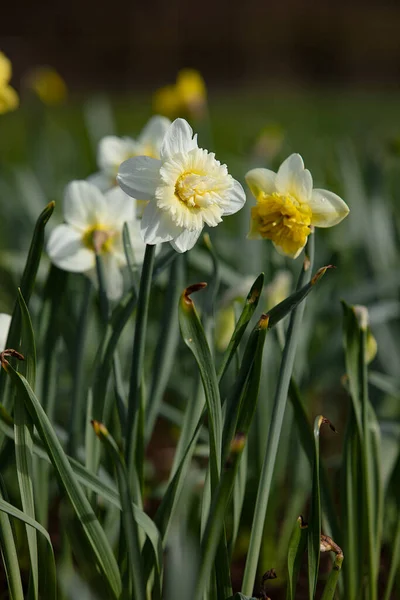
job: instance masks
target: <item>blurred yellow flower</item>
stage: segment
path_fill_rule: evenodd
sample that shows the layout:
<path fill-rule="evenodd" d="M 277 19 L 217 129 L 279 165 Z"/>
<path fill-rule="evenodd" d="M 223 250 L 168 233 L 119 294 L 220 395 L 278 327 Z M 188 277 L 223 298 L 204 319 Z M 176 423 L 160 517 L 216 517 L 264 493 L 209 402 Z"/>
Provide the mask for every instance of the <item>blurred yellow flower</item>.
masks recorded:
<path fill-rule="evenodd" d="M 156 91 L 153 98 L 153 104 L 154 112 L 173 118 L 184 115 L 185 116 L 200 118 L 204 113 L 207 93 L 204 80 L 199 72 L 193 69 L 183 69 L 178 72 L 177 79 L 175 85 L 170 85 L 163 87 Z"/>
<path fill-rule="evenodd" d="M 67 87 L 64 80 L 54 68 L 45 66 L 41 66 L 30 71 L 26 79 L 28 87 L 34 91 L 43 103 L 51 106 L 55 106 L 64 102 L 67 96 Z"/>
<path fill-rule="evenodd" d="M 19 98 L 17 93 L 9 84 L 12 73 L 11 61 L 0 51 L 0 115 L 16 109 L 19 104 Z"/>

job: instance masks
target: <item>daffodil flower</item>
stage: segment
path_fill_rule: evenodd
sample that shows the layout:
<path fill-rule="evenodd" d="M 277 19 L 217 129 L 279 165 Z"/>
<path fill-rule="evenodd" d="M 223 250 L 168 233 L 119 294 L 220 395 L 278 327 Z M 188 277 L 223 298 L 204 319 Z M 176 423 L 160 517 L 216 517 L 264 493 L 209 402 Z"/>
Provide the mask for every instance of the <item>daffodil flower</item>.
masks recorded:
<path fill-rule="evenodd" d="M 266 238 L 271 240 L 279 253 L 295 258 L 300 254 L 305 245 L 312 226 L 321 227 L 331 227 L 341 222 L 349 212 L 349 208 L 341 198 L 332 192 L 321 189 L 313 189 L 313 181 L 310 171 L 305 169 L 302 157 L 298 154 L 292 154 L 282 164 L 277 173 L 263 168 L 253 169 L 246 174 L 246 180 L 257 202 L 251 210 L 251 227 L 247 238 L 254 239 Z"/>
<path fill-rule="evenodd" d="M 146 244 L 156 244 L 169 241 L 177 252 L 185 252 L 193 247 L 201 233 L 205 224 L 213 228 L 221 222 L 223 216 L 233 214 L 242 208 L 246 199 L 242 186 L 228 174 L 227 167 L 216 160 L 214 154 L 198 147 L 197 139 L 188 123 L 183 119 L 177 119 L 172 123 L 165 136 L 160 152 L 160 160 L 144 156 L 134 157 L 122 163 L 117 178 L 119 185 L 130 196 L 150 200 L 144 210 L 141 226 L 142 235 Z"/>
<path fill-rule="evenodd" d="M 203 78 L 197 70 L 191 69 L 183 69 L 178 72 L 175 84 L 162 87 L 155 92 L 153 99 L 153 106 L 155 112 L 174 118 L 181 114 L 199 118 L 205 113 L 207 92 L 205 83 Z"/>
<path fill-rule="evenodd" d="M 97 160 L 99 172 L 93 175 L 89 179 L 90 182 L 97 186 L 100 190 L 105 191 L 116 185 L 116 177 L 120 164 L 129 158 L 136 156 L 149 156 L 155 158 L 159 158 L 160 154 L 160 148 L 166 132 L 171 123 L 166 117 L 158 116 L 154 116 L 148 122 L 138 137 L 134 139 L 128 137 L 106 136 L 100 142 L 98 147 Z"/>
<path fill-rule="evenodd" d="M 17 92 L 9 85 L 12 73 L 11 61 L 0 51 L 0 114 L 2 114 L 16 109 L 19 104 L 19 100 Z"/>
<path fill-rule="evenodd" d="M 0 313 L 0 352 L 4 351 L 6 344 L 12 317 L 9 315 L 4 313 Z"/>
<path fill-rule="evenodd" d="M 107 295 L 111 299 L 119 299 L 123 290 L 123 279 L 120 268 L 126 265 L 122 236 L 123 224 L 128 223 L 135 259 L 138 264 L 143 262 L 145 247 L 141 238 L 138 223 L 135 218 L 135 203 L 121 194 L 118 187 L 103 194 L 93 185 L 85 181 L 73 181 L 67 186 L 63 204 L 64 224 L 58 225 L 51 233 L 47 246 L 47 251 L 52 262 L 61 269 L 71 272 L 84 273 L 96 282 L 96 255 L 100 256 L 103 262 Z"/>
<path fill-rule="evenodd" d="M 47 66 L 40 66 L 31 70 L 25 77 L 26 85 L 33 90 L 43 103 L 49 106 L 56 106 L 63 103 L 66 100 L 68 91 L 66 83 L 59 73 L 54 68 Z"/>

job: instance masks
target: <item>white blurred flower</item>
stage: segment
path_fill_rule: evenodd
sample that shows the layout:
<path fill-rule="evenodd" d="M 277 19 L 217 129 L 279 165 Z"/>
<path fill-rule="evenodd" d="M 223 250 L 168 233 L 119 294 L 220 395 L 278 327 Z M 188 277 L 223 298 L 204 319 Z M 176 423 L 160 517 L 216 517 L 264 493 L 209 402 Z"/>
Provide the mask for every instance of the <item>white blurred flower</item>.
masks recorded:
<path fill-rule="evenodd" d="M 115 188 L 103 194 L 98 188 L 86 181 L 73 181 L 67 186 L 63 204 L 64 224 L 59 225 L 52 231 L 46 248 L 52 262 L 61 269 L 71 272 L 81 272 L 96 280 L 96 254 L 100 255 L 103 263 L 106 289 L 110 299 L 118 299 L 123 291 L 123 279 L 120 268 L 126 265 L 126 261 L 122 238 L 122 231 L 124 223 L 128 224 L 135 260 L 140 265 L 143 261 L 145 246 L 140 236 L 139 225 L 135 218 L 135 204 L 119 192 L 119 188 Z"/>
<path fill-rule="evenodd" d="M 116 177 L 120 164 L 131 157 L 144 155 L 159 159 L 160 153 L 160 148 L 166 132 L 171 123 L 168 118 L 161 116 L 153 116 L 148 122 L 136 139 L 127 137 L 107 136 L 100 141 L 98 148 L 97 161 L 99 172 L 93 175 L 89 179 L 90 182 L 97 186 L 100 190 L 105 191 L 116 185 Z"/>
<path fill-rule="evenodd" d="M 313 181 L 310 171 L 305 169 L 302 157 L 298 154 L 292 154 L 282 164 L 277 173 L 267 169 L 259 168 L 249 171 L 246 175 L 246 180 L 257 202 L 251 211 L 251 225 L 248 237 L 252 239 L 266 238 L 272 240 L 276 249 L 282 254 L 295 258 L 299 255 L 305 245 L 312 226 L 321 227 L 331 227 L 341 222 L 349 212 L 347 204 L 338 196 L 332 192 L 321 189 L 313 189 Z"/>
<path fill-rule="evenodd" d="M 9 315 L 4 313 L 0 313 L 0 352 L 4 351 L 6 344 L 12 317 Z"/>
<path fill-rule="evenodd" d="M 125 192 L 135 198 L 142 198 L 150 201 L 144 210 L 141 226 L 142 235 L 146 244 L 155 244 L 169 241 L 177 252 L 185 252 L 194 246 L 205 224 L 211 227 L 218 225 L 222 220 L 222 216 L 235 213 L 244 205 L 246 198 L 242 186 L 228 174 L 227 167 L 216 160 L 214 154 L 198 147 L 197 139 L 188 123 L 183 119 L 176 119 L 168 129 L 161 147 L 159 160 L 145 156 L 134 157 L 122 163 L 117 178 L 118 183 Z"/>

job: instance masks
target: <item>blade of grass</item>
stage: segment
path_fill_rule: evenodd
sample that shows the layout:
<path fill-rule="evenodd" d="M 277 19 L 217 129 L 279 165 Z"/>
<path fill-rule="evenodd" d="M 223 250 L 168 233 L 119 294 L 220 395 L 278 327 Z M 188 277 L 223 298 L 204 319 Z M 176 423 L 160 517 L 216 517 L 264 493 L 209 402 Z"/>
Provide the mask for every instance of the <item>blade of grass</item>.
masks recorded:
<path fill-rule="evenodd" d="M 343 560 L 343 554 L 336 554 L 332 569 L 322 595 L 321 600 L 334 600 L 337 585 L 340 573 Z"/>

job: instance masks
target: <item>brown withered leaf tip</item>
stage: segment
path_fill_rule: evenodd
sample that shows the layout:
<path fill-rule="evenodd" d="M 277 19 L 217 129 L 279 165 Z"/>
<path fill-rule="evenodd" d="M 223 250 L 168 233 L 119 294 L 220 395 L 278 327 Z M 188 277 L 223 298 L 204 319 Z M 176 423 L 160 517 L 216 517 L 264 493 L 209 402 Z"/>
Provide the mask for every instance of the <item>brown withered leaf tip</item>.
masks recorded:
<path fill-rule="evenodd" d="M 265 313 L 263 313 L 260 318 L 258 322 L 258 328 L 263 329 L 267 329 L 269 324 L 270 315 Z"/>
<path fill-rule="evenodd" d="M 327 424 L 334 433 L 338 433 L 338 432 L 334 426 L 331 422 L 330 420 L 325 417 L 322 417 L 321 425 L 326 424 Z"/>
<path fill-rule="evenodd" d="M 332 551 L 336 554 L 342 556 L 343 556 L 343 554 L 342 550 L 329 536 L 322 534 L 321 533 L 320 547 L 320 551 L 323 552 L 327 552 Z"/>
<path fill-rule="evenodd" d="M 272 568 L 269 570 L 263 575 L 262 580 L 263 583 L 268 580 L 275 579 L 278 577 L 274 568 Z"/>
<path fill-rule="evenodd" d="M 307 528 L 308 527 L 308 523 L 305 521 L 303 516 L 301 514 L 298 519 L 299 521 L 300 519 L 300 528 L 303 529 Z"/>
<path fill-rule="evenodd" d="M 328 269 L 336 269 L 336 266 L 334 265 L 326 265 L 328 266 L 321 267 L 315 274 L 312 278 L 311 281 L 311 285 L 315 285 L 319 280 L 325 273 Z"/>
<path fill-rule="evenodd" d="M 193 304 L 193 303 L 190 297 L 192 293 L 194 293 L 203 289 L 208 286 L 206 282 L 200 282 L 200 283 L 189 285 L 184 291 L 182 295 L 182 297 L 186 304 L 190 304 L 189 305 Z"/>
<path fill-rule="evenodd" d="M 25 360 L 24 356 L 20 353 L 14 349 L 5 349 L 4 351 L 0 353 L 0 361 L 1 365 L 5 370 L 8 364 L 9 364 L 7 360 L 8 357 L 16 358 L 21 361 Z"/>

